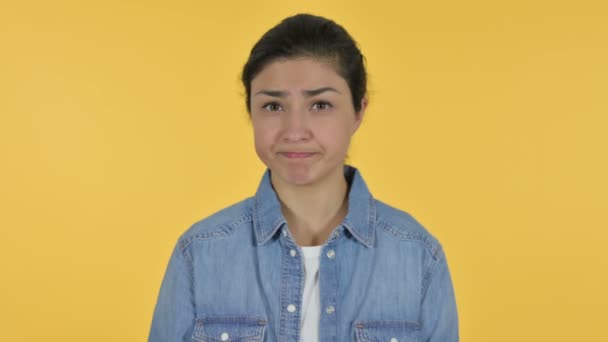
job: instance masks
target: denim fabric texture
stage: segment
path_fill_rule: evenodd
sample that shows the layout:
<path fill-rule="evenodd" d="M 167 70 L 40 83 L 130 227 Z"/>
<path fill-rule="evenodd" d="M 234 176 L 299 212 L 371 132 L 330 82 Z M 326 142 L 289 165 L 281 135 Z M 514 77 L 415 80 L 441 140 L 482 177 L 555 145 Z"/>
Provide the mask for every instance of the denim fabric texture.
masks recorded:
<path fill-rule="evenodd" d="M 149 338 L 149 342 L 202 341 L 267 341 L 296 342 L 300 340 L 300 312 L 304 282 L 304 262 L 300 248 L 291 236 L 267 170 L 264 175 L 255 196 L 224 209 L 195 224 L 180 237 L 171 255 L 161 287 L 153 317 Z M 319 273 L 321 312 L 318 341 L 454 342 L 459 340 L 457 311 L 452 283 L 443 249 L 438 241 L 410 215 L 373 198 L 358 170 L 347 164 L 343 170 L 349 186 L 347 216 L 334 230 L 322 248 Z"/>

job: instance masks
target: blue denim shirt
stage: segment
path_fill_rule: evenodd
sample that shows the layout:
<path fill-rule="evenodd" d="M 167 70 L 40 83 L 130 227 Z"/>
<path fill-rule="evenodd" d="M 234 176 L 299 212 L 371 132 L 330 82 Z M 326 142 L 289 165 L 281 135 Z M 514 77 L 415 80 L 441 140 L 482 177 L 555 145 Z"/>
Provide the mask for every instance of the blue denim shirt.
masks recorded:
<path fill-rule="evenodd" d="M 300 338 L 301 305 L 304 282 L 304 262 L 300 248 L 290 234 L 276 194 L 270 182 L 270 171 L 266 171 L 255 196 L 227 208 L 195 224 L 180 237 L 171 257 L 163 280 L 154 314 L 149 338 L 150 342 L 187 341 L 266 341 L 297 342 Z M 332 233 L 322 249 L 319 272 L 320 300 L 322 309 L 319 325 L 319 341 L 376 341 L 407 342 L 422 341 L 445 342 L 458 341 L 458 321 L 453 289 L 445 255 L 439 242 L 408 214 L 374 199 L 357 169 L 345 165 L 345 176 L 350 185 L 348 196 L 348 212 L 344 220 Z"/>

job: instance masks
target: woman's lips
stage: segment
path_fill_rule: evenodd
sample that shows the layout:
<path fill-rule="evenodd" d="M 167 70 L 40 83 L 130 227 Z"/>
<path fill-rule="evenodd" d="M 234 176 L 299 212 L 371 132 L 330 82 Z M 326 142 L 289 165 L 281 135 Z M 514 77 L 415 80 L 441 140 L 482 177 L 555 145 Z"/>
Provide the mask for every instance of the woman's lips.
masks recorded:
<path fill-rule="evenodd" d="M 289 159 L 302 159 L 310 157 L 314 155 L 316 153 L 312 152 L 281 152 L 280 154 L 285 157 Z"/>

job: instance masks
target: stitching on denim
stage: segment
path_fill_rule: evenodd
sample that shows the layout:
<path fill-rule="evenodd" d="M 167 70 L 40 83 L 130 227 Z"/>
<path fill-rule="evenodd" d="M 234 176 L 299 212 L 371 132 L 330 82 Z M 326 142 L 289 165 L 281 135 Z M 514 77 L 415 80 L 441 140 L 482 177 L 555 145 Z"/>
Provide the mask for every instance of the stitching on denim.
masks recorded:
<path fill-rule="evenodd" d="M 443 259 L 443 253 L 441 252 L 441 248 L 439 248 L 437 253 L 434 256 L 434 263 L 429 267 L 429 271 L 427 272 L 423 278 L 421 285 L 421 301 L 423 300 L 425 296 L 432 277 L 434 275 L 435 271 L 440 263 Z"/>
<path fill-rule="evenodd" d="M 263 326 L 267 324 L 266 319 L 260 316 L 255 315 L 243 314 L 223 314 L 219 315 L 213 315 L 196 319 L 204 324 L 207 323 L 246 323 L 252 325 L 259 325 Z"/>
<path fill-rule="evenodd" d="M 260 219 L 258 216 L 258 201 L 256 197 L 253 197 L 251 200 L 253 201 L 252 205 L 249 206 L 251 212 L 253 223 L 254 233 L 256 237 L 256 241 L 259 243 L 261 236 L 259 235 L 260 225 Z"/>
<path fill-rule="evenodd" d="M 359 329 L 370 328 L 404 328 L 404 327 L 416 329 L 420 329 L 420 324 L 414 321 L 396 320 L 368 320 L 364 321 L 356 321 L 362 327 Z"/>
<path fill-rule="evenodd" d="M 231 235 L 243 224 L 252 220 L 252 216 L 251 213 L 248 213 L 232 221 L 228 224 L 223 224 L 215 227 L 213 231 L 201 233 L 190 235 L 187 234 L 182 236 L 179 241 L 180 248 L 183 250 L 187 248 L 190 243 L 195 240 L 203 240 L 226 237 Z"/>
<path fill-rule="evenodd" d="M 202 338 L 206 341 L 221 341 L 221 340 L 207 335 L 204 330 L 204 325 L 208 324 L 221 323 L 234 324 L 238 325 L 240 324 L 249 327 L 256 332 L 245 336 L 237 336 L 237 340 L 242 341 L 260 341 L 264 334 L 264 331 L 267 324 L 267 320 L 259 316 L 251 315 L 240 315 L 228 314 L 226 315 L 215 315 L 197 319 L 196 324 L 200 327 L 197 331 L 194 337 L 195 339 Z"/>
<path fill-rule="evenodd" d="M 254 231 L 256 237 L 256 241 L 259 245 L 267 241 L 273 234 L 271 233 L 276 232 L 277 227 L 283 224 L 284 220 L 279 216 L 275 222 L 270 225 L 270 230 L 266 230 L 262 227 L 258 213 L 261 205 L 258 198 L 254 196 L 253 200 L 253 204 L 250 209 L 252 212 Z"/>
<path fill-rule="evenodd" d="M 255 332 L 252 332 L 252 334 L 242 336 L 240 335 L 235 337 L 233 336 L 230 340 L 236 341 L 249 342 L 253 342 L 262 341 L 264 333 L 265 327 L 263 326 L 255 327 Z M 198 341 L 220 342 L 223 340 L 208 335 L 201 329 L 198 333 L 199 334 L 192 337 Z"/>
<path fill-rule="evenodd" d="M 187 249 L 181 249 L 181 251 L 177 245 L 176 247 L 176 251 L 179 252 L 178 256 L 181 256 L 186 266 L 187 271 L 187 275 L 189 279 L 191 285 L 188 290 L 189 290 L 189 298 L 192 300 L 194 297 L 194 288 L 196 284 L 195 283 L 194 270 L 193 261 L 192 257 Z M 196 313 L 192 312 L 192 316 Z"/>
<path fill-rule="evenodd" d="M 378 340 L 372 336 L 370 336 L 367 334 L 364 326 L 359 327 L 358 325 L 356 328 L 357 338 L 358 336 L 357 341 L 362 342 L 378 342 Z M 361 323 L 363 322 L 359 322 L 357 323 Z"/>
<path fill-rule="evenodd" d="M 238 227 L 242 225 L 247 222 L 251 222 L 253 218 L 252 217 L 251 213 L 248 213 L 241 217 L 242 218 L 237 219 L 231 223 L 228 227 L 229 228 L 226 235 L 230 235 L 234 233 Z"/>
<path fill-rule="evenodd" d="M 300 271 L 298 275 L 295 276 L 301 280 L 295 283 L 289 282 L 289 273 L 292 262 L 288 252 L 291 248 L 297 248 L 297 246 L 291 242 L 284 241 L 281 245 L 282 252 L 281 250 L 281 278 L 280 301 L 280 321 L 278 329 L 279 331 L 279 336 L 288 336 L 288 332 L 293 331 L 287 326 L 291 326 L 295 321 L 297 325 L 301 320 L 301 297 L 294 302 L 291 301 L 288 295 L 289 290 L 287 289 L 293 288 L 296 293 L 302 293 L 302 287 L 305 279 L 302 276 L 302 264 L 300 261 Z M 285 310 L 288 304 L 296 304 L 297 312 L 295 313 L 290 313 Z M 299 341 L 300 335 L 299 329 L 296 332 L 296 337 Z M 302 258 L 302 254 L 300 253 L 300 258 Z"/>
<path fill-rule="evenodd" d="M 280 315 L 279 332 L 279 336 L 283 336 L 286 335 L 286 324 L 283 323 L 288 319 L 285 312 L 284 308 L 287 301 L 286 295 L 284 290 L 287 285 L 287 264 L 288 262 L 283 254 L 285 251 L 285 247 L 281 245 L 281 283 L 279 305 Z"/>
<path fill-rule="evenodd" d="M 377 225 L 384 229 L 383 230 L 387 232 L 396 238 L 402 240 L 406 240 L 417 241 L 424 245 L 430 253 L 434 260 L 437 260 L 437 256 L 440 249 L 439 243 L 434 241 L 429 237 L 422 234 L 407 232 L 405 233 L 401 231 L 395 226 L 383 220 L 379 220 Z"/>
<path fill-rule="evenodd" d="M 370 244 L 370 242 L 366 237 L 361 235 L 358 231 L 354 229 L 352 224 L 349 221 L 345 220 L 343 226 L 347 228 L 349 233 L 355 237 L 359 240 L 367 247 L 372 247 L 374 246 Z"/>
<path fill-rule="evenodd" d="M 421 324 L 417 322 L 411 321 L 383 320 L 370 320 L 366 321 L 355 321 L 355 332 L 357 341 L 364 342 L 371 342 L 378 341 L 377 338 L 368 334 L 368 330 L 370 331 L 375 328 L 408 328 L 412 329 L 412 333 L 414 334 L 421 329 Z M 370 328 L 372 329 L 365 329 Z"/>
<path fill-rule="evenodd" d="M 337 304 L 340 299 L 338 294 L 340 294 L 342 289 L 341 286 L 340 279 L 339 275 L 341 271 L 340 267 L 340 263 L 337 262 L 337 260 L 334 260 L 334 266 L 336 271 L 334 276 L 336 280 L 336 289 L 334 293 L 333 300 L 333 305 L 338 306 L 338 308 L 342 307 Z M 335 312 L 336 317 L 334 319 L 338 322 L 341 315 L 341 310 L 337 310 L 336 314 Z M 337 324 L 336 323 L 335 328 L 335 333 L 337 337 L 338 335 L 339 328 Z M 338 241 L 334 241 L 333 243 L 335 247 L 333 248 L 338 248 Z"/>
<path fill-rule="evenodd" d="M 373 246 L 374 244 L 374 224 L 376 220 L 376 211 L 375 200 L 374 198 L 370 196 L 369 201 L 369 207 L 368 228 L 368 232 L 369 236 L 368 240 L 370 245 Z"/>
<path fill-rule="evenodd" d="M 283 219 L 279 217 L 271 226 L 272 228 L 259 237 L 258 241 L 258 245 L 266 242 L 277 232 L 281 225 L 285 223 L 284 219 Z"/>

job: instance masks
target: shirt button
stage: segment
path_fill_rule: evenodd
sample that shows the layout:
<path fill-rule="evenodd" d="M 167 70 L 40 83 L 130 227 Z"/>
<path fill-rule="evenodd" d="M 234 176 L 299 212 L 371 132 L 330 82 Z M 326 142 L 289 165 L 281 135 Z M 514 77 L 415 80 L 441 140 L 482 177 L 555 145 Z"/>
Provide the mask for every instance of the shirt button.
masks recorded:
<path fill-rule="evenodd" d="M 394 337 L 390 339 L 390 342 L 398 342 L 398 339 Z"/>
<path fill-rule="evenodd" d="M 329 250 L 327 253 L 327 257 L 331 259 L 333 259 L 335 256 L 335 251 L 333 250 Z"/>
<path fill-rule="evenodd" d="M 229 334 L 226 332 L 225 332 L 221 334 L 220 337 L 221 341 L 228 341 L 229 337 Z"/>
<path fill-rule="evenodd" d="M 296 255 L 296 250 L 292 249 L 290 251 L 290 255 L 293 257 L 297 256 Z"/>
<path fill-rule="evenodd" d="M 330 315 L 334 313 L 335 312 L 335 308 L 334 307 L 330 305 L 331 306 L 327 306 L 326 309 L 326 313 Z"/>
<path fill-rule="evenodd" d="M 287 311 L 291 313 L 295 312 L 296 310 L 296 306 L 292 304 L 289 304 L 287 307 Z"/>

